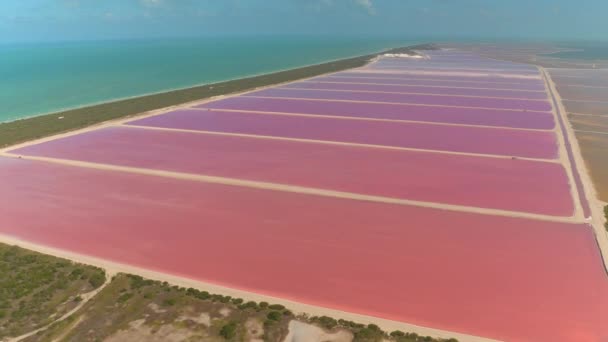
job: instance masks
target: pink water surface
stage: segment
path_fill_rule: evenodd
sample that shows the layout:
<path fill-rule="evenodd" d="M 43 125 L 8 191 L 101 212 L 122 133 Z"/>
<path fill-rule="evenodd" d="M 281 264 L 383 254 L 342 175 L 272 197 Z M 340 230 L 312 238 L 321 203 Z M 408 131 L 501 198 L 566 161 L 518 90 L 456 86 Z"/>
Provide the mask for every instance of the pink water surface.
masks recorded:
<path fill-rule="evenodd" d="M 446 88 L 417 86 L 399 85 L 377 84 L 338 83 L 323 83 L 313 80 L 308 81 L 294 82 L 280 88 L 295 88 L 318 89 L 346 90 L 357 91 L 370 91 L 391 92 L 446 95 L 469 96 L 496 97 L 501 98 L 524 99 L 548 99 L 546 92 L 537 92 L 522 90 L 475 89 L 461 88 Z"/>
<path fill-rule="evenodd" d="M 317 305 L 508 341 L 596 342 L 608 340 L 608 284 L 591 229 L 586 226 L 499 217 L 242 188 L 12 159 L 0 158 L 0 178 L 8 181 L 0 182 L 0 232 L 39 244 L 222 285 Z"/>
<path fill-rule="evenodd" d="M 373 65 L 368 67 L 369 69 L 381 71 L 412 72 L 436 72 L 440 71 L 447 72 L 463 72 L 487 74 L 492 74 L 490 75 L 498 74 L 506 76 L 538 76 L 538 70 L 532 70 L 504 68 L 488 67 L 470 65 L 466 66 L 454 66 L 444 65 L 441 67 L 430 65 L 398 65 L 394 64 L 392 65 Z"/>
<path fill-rule="evenodd" d="M 557 150 L 556 135 L 550 131 L 526 131 L 507 129 L 489 129 L 489 128 L 394 122 L 350 120 L 327 118 L 230 112 L 210 110 L 179 110 L 130 122 L 131 125 L 237 133 L 344 142 L 448 151 L 540 158 L 557 158 Z"/>
<path fill-rule="evenodd" d="M 368 101 L 390 103 L 419 104 L 481 108 L 512 109 L 519 110 L 550 111 L 552 108 L 548 99 L 542 100 L 503 99 L 497 98 L 486 98 L 451 96 L 406 94 L 380 93 L 375 93 L 351 91 L 346 91 L 302 90 L 298 89 L 278 88 L 271 88 L 249 93 L 241 96 L 255 96 L 289 98 L 327 99 L 353 101 Z"/>
<path fill-rule="evenodd" d="M 363 74 L 360 76 L 346 77 L 335 75 L 329 76 L 323 76 L 311 79 L 311 81 L 324 81 L 347 82 L 367 83 L 388 84 L 402 85 L 423 86 L 461 87 L 488 89 L 504 89 L 521 90 L 542 91 L 546 90 L 544 84 L 511 84 L 470 81 L 452 81 L 432 79 L 413 76 L 409 78 L 403 78 L 399 79 L 395 78 L 373 77 L 368 77 Z"/>
<path fill-rule="evenodd" d="M 553 114 L 549 112 L 530 112 L 489 109 L 443 107 L 424 106 L 381 103 L 358 103 L 323 101 L 303 99 L 259 98 L 240 96 L 199 105 L 198 108 L 244 110 L 325 115 L 349 117 L 358 117 L 435 122 L 519 128 L 553 129 L 555 125 Z"/>
<path fill-rule="evenodd" d="M 544 83 L 540 77 L 536 78 L 508 77 L 468 74 L 470 75 L 448 75 L 437 73 L 396 73 L 376 71 L 361 71 L 357 72 L 349 71 L 345 71 L 332 74 L 332 76 L 343 76 L 366 77 L 378 77 L 400 79 L 407 79 L 411 78 L 450 81 L 468 81 L 489 82 L 509 84 L 534 85 L 544 85 Z"/>
<path fill-rule="evenodd" d="M 182 132 L 151 130 L 125 126 L 106 128 L 18 149 L 14 153 L 153 169 L 157 169 L 276 183 L 405 199 L 518 211 L 570 217 L 574 211 L 567 178 L 563 167 L 557 163 L 405 151 L 238 137 L 234 137 Z"/>

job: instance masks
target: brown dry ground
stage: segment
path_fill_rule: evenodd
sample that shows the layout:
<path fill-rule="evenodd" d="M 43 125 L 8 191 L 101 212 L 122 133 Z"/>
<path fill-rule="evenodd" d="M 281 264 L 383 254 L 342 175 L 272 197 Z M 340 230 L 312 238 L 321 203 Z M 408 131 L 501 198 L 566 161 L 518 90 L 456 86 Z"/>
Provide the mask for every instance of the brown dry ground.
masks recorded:
<path fill-rule="evenodd" d="M 604 202 L 608 202 L 608 134 L 604 135 L 591 133 L 580 132 L 576 132 L 576 136 L 580 145 L 583 158 L 589 171 L 597 192 L 598 198 Z"/>

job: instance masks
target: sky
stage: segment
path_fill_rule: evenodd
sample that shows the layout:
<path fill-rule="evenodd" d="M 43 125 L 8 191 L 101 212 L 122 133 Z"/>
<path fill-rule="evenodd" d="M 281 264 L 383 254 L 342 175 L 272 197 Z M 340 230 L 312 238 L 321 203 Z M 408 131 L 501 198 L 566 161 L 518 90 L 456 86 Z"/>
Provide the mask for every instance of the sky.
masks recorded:
<path fill-rule="evenodd" d="M 234 35 L 318 35 L 381 36 L 416 38 L 464 39 L 469 38 L 544 40 L 608 40 L 608 0 L 221 0 L 0 0 L 0 42 L 83 40 Z"/>

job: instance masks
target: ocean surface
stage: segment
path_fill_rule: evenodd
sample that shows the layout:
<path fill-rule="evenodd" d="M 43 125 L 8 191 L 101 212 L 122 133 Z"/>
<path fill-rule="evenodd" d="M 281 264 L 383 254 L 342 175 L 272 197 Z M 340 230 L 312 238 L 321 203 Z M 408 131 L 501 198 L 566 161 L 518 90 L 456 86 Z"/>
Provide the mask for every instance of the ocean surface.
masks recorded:
<path fill-rule="evenodd" d="M 396 39 L 376 39 L 289 37 L 256 38 L 246 37 L 225 37 L 217 38 L 76 42 L 0 45 L 0 121 L 6 121 L 123 98 L 260 74 L 380 51 L 387 48 L 415 44 L 415 42 Z"/>
<path fill-rule="evenodd" d="M 593 60 L 608 60 L 608 43 L 604 42 L 590 43 L 592 42 L 581 42 L 577 43 L 572 43 L 560 44 L 557 46 L 570 49 L 574 49 L 574 51 L 568 51 L 550 54 L 551 57 L 556 57 L 566 59 Z"/>

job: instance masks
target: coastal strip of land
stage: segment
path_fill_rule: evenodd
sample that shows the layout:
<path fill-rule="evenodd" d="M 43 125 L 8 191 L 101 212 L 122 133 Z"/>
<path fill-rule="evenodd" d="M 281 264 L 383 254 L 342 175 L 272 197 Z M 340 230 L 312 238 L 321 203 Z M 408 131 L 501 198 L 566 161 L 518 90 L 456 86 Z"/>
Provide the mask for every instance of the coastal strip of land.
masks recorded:
<path fill-rule="evenodd" d="M 415 50 L 422 50 L 437 49 L 432 43 L 412 46 L 396 48 L 373 54 L 333 61 L 325 63 L 240 79 L 221 82 L 120 100 L 38 116 L 0 124 L 0 147 L 4 147 L 65 132 L 79 129 L 107 121 L 126 117 L 150 111 L 223 95 L 231 94 L 316 76 L 363 66 L 381 54 L 390 53 L 400 53 L 415 54 Z"/>

